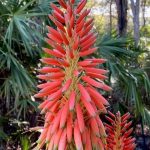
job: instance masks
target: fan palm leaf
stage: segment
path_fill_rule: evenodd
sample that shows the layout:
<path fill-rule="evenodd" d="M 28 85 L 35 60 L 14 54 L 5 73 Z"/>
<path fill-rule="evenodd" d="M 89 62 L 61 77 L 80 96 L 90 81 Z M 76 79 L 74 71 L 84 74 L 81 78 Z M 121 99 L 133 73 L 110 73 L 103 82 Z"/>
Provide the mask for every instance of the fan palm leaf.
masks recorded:
<path fill-rule="evenodd" d="M 125 38 L 111 37 L 111 36 L 107 34 L 100 38 L 97 43 L 99 47 L 99 50 L 103 58 L 109 59 L 108 60 L 107 64 L 106 62 L 107 67 L 110 71 L 109 75 L 112 86 L 114 86 L 120 90 L 121 90 L 122 98 L 120 98 L 125 100 L 123 102 L 125 106 L 128 106 L 128 108 L 133 108 L 132 111 L 137 117 L 141 114 L 145 123 L 149 123 L 148 120 L 148 116 L 150 121 L 150 117 L 148 109 L 145 106 L 145 100 L 149 98 L 150 92 L 150 80 L 148 76 L 142 67 L 139 67 L 138 62 L 138 57 L 142 54 L 148 51 L 146 51 L 139 49 L 139 51 L 135 51 L 134 48 L 130 49 L 129 45 L 132 45 L 132 40 Z M 145 97 L 142 97 L 144 93 Z"/>

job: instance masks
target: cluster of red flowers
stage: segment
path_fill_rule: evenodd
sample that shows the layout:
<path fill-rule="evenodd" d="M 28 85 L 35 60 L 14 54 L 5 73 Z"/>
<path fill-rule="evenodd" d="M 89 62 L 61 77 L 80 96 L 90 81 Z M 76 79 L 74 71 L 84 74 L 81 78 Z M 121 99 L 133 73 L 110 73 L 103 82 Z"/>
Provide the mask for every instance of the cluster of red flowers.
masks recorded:
<path fill-rule="evenodd" d="M 43 48 L 44 52 L 52 56 L 48 58 L 42 58 L 41 61 L 46 66 L 39 70 L 41 74 L 37 77 L 45 82 L 45 83 L 38 85 L 40 92 L 34 96 L 45 100 L 40 105 L 41 112 L 45 114 L 45 121 L 43 129 L 38 142 L 38 149 L 42 148 L 46 143 L 46 149 L 51 150 L 56 149 L 60 150 L 71 149 L 84 150 L 101 149 L 103 150 L 106 143 L 106 136 L 105 129 L 99 115 L 100 112 L 106 112 L 105 106 L 109 104 L 107 101 L 97 90 L 97 88 L 107 91 L 112 89 L 104 83 L 105 75 L 109 71 L 96 67 L 101 64 L 107 61 L 105 59 L 87 58 L 87 56 L 95 52 L 98 49 L 94 45 L 96 41 L 96 34 L 92 31 L 93 23 L 93 19 L 87 18 L 87 17 L 91 10 L 83 9 L 85 6 L 87 1 L 83 0 L 75 7 L 75 0 L 69 0 L 66 2 L 63 0 L 57 0 L 62 8 L 62 10 L 53 3 L 51 5 L 53 12 L 49 17 L 57 27 L 55 29 L 49 26 L 46 41 L 52 48 Z"/>
<path fill-rule="evenodd" d="M 127 113 L 122 116 L 120 114 L 120 112 L 119 112 L 115 115 L 110 112 L 108 112 L 109 116 L 106 116 L 106 118 L 109 122 L 109 124 L 105 124 L 108 134 L 107 139 L 107 144 L 106 149 L 111 150 L 134 150 L 136 146 L 135 143 L 135 138 L 133 138 L 130 136 L 133 130 L 134 129 L 130 127 L 132 123 L 132 121 L 128 122 L 129 117 L 130 119 L 130 115 L 131 114 Z"/>

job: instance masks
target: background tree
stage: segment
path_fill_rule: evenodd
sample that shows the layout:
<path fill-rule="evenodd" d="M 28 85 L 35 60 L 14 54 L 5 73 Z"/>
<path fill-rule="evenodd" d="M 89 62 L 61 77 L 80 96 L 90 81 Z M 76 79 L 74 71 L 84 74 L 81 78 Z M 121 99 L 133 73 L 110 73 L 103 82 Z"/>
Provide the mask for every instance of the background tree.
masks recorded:
<path fill-rule="evenodd" d="M 130 0 L 131 4 L 131 8 L 133 16 L 133 20 L 134 30 L 134 35 L 135 45 L 137 48 L 140 39 L 140 35 L 139 31 L 140 27 L 139 17 L 140 11 L 140 0 L 137 0 L 133 1 L 135 0 Z"/>
<path fill-rule="evenodd" d="M 127 32 L 127 16 L 128 4 L 128 0 L 115 0 L 116 4 L 117 11 L 118 17 L 118 32 L 120 36 L 125 36 Z"/>
<path fill-rule="evenodd" d="M 146 22 L 145 14 L 146 2 L 148 0 L 142 0 L 141 4 L 142 12 L 142 17 L 143 21 L 142 26 L 145 26 Z"/>

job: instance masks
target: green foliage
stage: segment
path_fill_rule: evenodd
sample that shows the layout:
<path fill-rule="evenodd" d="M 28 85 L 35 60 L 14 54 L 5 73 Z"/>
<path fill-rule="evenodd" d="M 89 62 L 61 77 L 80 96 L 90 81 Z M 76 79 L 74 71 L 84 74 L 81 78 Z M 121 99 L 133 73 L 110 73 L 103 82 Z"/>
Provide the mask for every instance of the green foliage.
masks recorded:
<path fill-rule="evenodd" d="M 31 146 L 30 147 L 30 142 L 27 136 L 23 136 L 22 138 L 21 136 L 21 142 L 22 150 L 29 150 Z"/>
<path fill-rule="evenodd" d="M 6 133 L 0 130 L 0 141 L 3 140 L 7 140 L 8 137 Z"/>
<path fill-rule="evenodd" d="M 7 26 L 4 26 L 4 35 L 5 41 L 7 41 L 10 47 L 14 48 L 13 44 L 15 43 L 17 46 L 23 46 L 25 49 L 26 54 L 33 57 L 34 54 L 40 53 L 40 48 L 36 45 L 40 43 L 40 41 L 36 39 L 41 39 L 42 41 L 42 37 L 39 31 L 41 30 L 41 26 L 38 23 L 38 18 L 32 18 L 35 17 L 39 17 L 47 14 L 40 12 L 35 12 L 34 9 L 33 5 L 35 1 L 35 0 L 29 1 L 31 2 L 26 3 L 22 0 L 21 2 L 19 1 L 10 0 L 10 1 L 1 2 L 1 5 L 5 8 L 7 8 L 5 12 L 1 12 L 2 20 L 3 18 L 5 20 L 4 24 Z M 18 52 L 21 53 L 22 53 L 22 51 Z M 17 49 L 20 50 L 22 49 Z"/>
<path fill-rule="evenodd" d="M 98 44 L 100 53 L 101 56 L 109 60 L 107 61 L 106 68 L 110 71 L 109 76 L 110 82 L 112 83 L 113 89 L 115 89 L 113 93 L 118 94 L 117 97 L 118 98 L 117 103 L 113 104 L 113 108 L 114 107 L 120 103 L 121 103 L 130 111 L 137 117 L 141 115 L 143 116 L 144 122 L 149 124 L 150 125 L 148 120 L 150 120 L 150 114 L 147 107 L 145 103 L 148 99 L 150 95 L 150 81 L 148 76 L 144 69 L 138 60 L 139 60 L 139 58 L 143 53 L 147 53 L 147 51 L 142 49 L 142 48 L 135 49 L 132 45 L 134 45 L 131 43 L 133 43 L 131 39 L 123 38 L 119 38 L 115 36 L 105 35 L 103 37 L 98 40 Z M 135 109 L 132 108 L 134 107 Z"/>
<path fill-rule="evenodd" d="M 22 124 L 27 127 L 30 123 L 25 124 L 20 120 L 25 120 L 29 121 L 29 118 L 36 114 L 38 110 L 38 104 L 33 97 L 36 90 L 37 81 L 35 80 L 37 72 L 35 68 L 36 68 L 38 63 L 41 56 L 41 48 L 43 44 L 43 39 L 46 29 L 46 25 L 49 23 L 47 15 L 51 12 L 50 6 L 50 2 L 56 2 L 56 0 L 1 0 L 0 3 L 0 66 L 0 116 L 2 115 L 4 117 L 0 117 L 0 144 L 3 144 L 4 139 L 9 143 L 11 143 L 10 147 L 12 148 L 17 143 L 21 145 L 21 149 L 26 150 L 31 148 L 30 142 L 28 136 L 22 134 L 24 128 Z M 1 119 L 6 118 L 8 119 Z"/>
<path fill-rule="evenodd" d="M 140 32 L 141 36 L 149 38 L 150 36 L 150 25 L 145 25 L 147 26 L 143 26 L 140 30 Z"/>
<path fill-rule="evenodd" d="M 6 123 L 7 120 L 3 117 L 0 116 L 0 142 L 3 140 L 7 141 L 8 137 L 8 136 L 3 130 L 3 124 Z"/>
<path fill-rule="evenodd" d="M 40 57 L 41 53 L 41 49 L 43 41 L 43 35 L 45 32 L 45 23 L 48 13 L 51 13 L 50 2 L 56 2 L 56 0 L 50 1 L 52 0 L 44 0 L 44 2 L 40 0 L 38 1 L 34 0 L 28 1 L 30 0 L 11 0 L 7 1 L 3 0 L 0 3 L 0 26 L 1 24 L 0 33 L 1 31 L 0 40 L 0 77 L 1 75 L 0 82 L 1 83 L 0 90 L 0 97 L 6 98 L 6 108 L 8 108 L 9 112 L 15 111 L 18 112 L 18 117 L 20 117 L 22 113 L 25 119 L 28 108 L 32 107 L 37 109 L 37 103 L 31 97 L 36 89 L 35 88 L 36 83 L 34 78 L 36 71 L 34 68 L 38 61 Z M 11 99 L 15 100 L 14 101 L 14 107 L 11 106 L 12 110 L 10 108 Z"/>

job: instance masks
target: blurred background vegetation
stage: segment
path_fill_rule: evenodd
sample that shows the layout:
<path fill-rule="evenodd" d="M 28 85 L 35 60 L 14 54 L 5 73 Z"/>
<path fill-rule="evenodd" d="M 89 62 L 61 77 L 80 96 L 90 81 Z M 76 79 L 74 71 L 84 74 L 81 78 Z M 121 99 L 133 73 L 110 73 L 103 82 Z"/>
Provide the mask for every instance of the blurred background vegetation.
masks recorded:
<path fill-rule="evenodd" d="M 38 82 L 36 77 L 37 73 L 37 69 L 42 65 L 38 61 L 43 55 L 41 48 L 45 45 L 44 41 L 44 37 L 46 37 L 46 25 L 54 26 L 48 19 L 47 15 L 52 11 L 49 4 L 53 2 L 57 4 L 57 0 L 0 0 L 0 150 L 29 150 L 34 148 L 38 137 L 38 133 L 29 131 L 32 127 L 39 126 L 43 123 L 42 117 L 37 107 L 41 101 L 32 97 L 37 91 L 36 86 Z M 112 86 L 114 90 L 110 93 L 103 93 L 110 103 L 110 110 L 115 113 L 119 110 L 123 113 L 129 111 L 132 115 L 134 122 L 135 132 L 137 124 L 141 124 L 149 130 L 150 124 L 150 24 L 150 0 L 88 0 L 87 8 L 91 8 L 91 15 L 95 20 L 94 30 L 98 33 L 97 45 L 99 49 L 95 56 L 108 59 L 108 62 L 102 66 L 109 70 L 108 79 L 106 82 Z M 144 133 L 148 135 L 148 130 Z"/>

